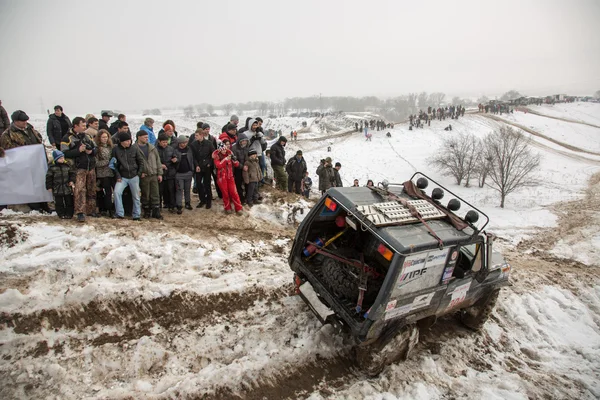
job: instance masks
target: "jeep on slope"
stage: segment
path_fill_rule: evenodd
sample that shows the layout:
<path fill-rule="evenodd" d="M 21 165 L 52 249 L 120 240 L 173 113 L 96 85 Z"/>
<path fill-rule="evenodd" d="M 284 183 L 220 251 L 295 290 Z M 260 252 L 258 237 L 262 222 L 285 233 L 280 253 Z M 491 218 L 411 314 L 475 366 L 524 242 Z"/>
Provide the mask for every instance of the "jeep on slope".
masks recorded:
<path fill-rule="evenodd" d="M 418 326 L 431 326 L 440 315 L 459 312 L 461 321 L 470 329 L 479 330 L 489 317 L 502 286 L 508 285 L 510 268 L 501 255 L 492 250 L 493 235 L 482 231 L 490 220 L 485 214 L 425 175 L 417 172 L 404 184 L 380 184 L 376 187 L 330 188 L 299 226 L 288 261 L 295 274 L 294 279 L 297 291 L 323 324 L 329 323 L 350 334 L 355 342 L 354 351 L 358 365 L 370 375 L 377 375 L 388 364 L 407 356 L 418 340 Z M 446 192 L 454 197 L 445 206 L 440 202 Z M 462 217 L 458 214 L 462 203 L 470 208 Z M 435 185 L 429 196 L 425 191 L 430 181 Z M 484 216 L 485 222 L 479 220 L 479 215 Z"/>

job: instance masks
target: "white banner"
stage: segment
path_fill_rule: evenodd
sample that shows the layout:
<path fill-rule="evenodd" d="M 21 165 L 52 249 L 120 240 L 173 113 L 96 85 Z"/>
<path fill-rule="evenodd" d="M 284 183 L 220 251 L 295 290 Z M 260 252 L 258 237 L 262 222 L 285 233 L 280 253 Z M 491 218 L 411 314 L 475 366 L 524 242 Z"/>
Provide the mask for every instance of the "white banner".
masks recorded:
<path fill-rule="evenodd" d="M 52 192 L 45 190 L 45 177 L 48 169 L 47 160 L 44 147 L 42 144 L 35 145 L 23 146 L 5 151 L 5 157 L 0 157 L 0 205 L 11 205 L 44 202 L 53 201 Z"/>

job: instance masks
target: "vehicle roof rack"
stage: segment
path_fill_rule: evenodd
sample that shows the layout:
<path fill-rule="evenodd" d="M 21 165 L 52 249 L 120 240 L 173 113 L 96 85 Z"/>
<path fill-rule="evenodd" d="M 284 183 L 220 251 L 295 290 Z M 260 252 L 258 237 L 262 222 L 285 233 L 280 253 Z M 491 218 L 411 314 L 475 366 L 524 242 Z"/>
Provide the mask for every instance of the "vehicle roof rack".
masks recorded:
<path fill-rule="evenodd" d="M 485 213 L 450 190 L 444 186 L 428 176 L 421 172 L 417 171 L 411 176 L 410 180 L 416 183 L 415 178 L 420 177 L 426 178 L 426 179 L 453 196 L 460 201 L 465 204 L 485 218 L 485 223 L 480 227 L 478 227 L 474 224 L 466 220 L 462 217 L 441 204 L 433 200 L 430 196 L 426 194 L 428 199 L 431 204 L 435 203 L 437 207 L 442 207 L 446 211 L 454 215 L 467 224 L 474 230 L 474 234 L 483 231 L 489 222 L 489 217 Z M 384 182 L 383 185 L 386 186 L 395 186 L 404 187 L 404 183 L 392 183 Z"/>

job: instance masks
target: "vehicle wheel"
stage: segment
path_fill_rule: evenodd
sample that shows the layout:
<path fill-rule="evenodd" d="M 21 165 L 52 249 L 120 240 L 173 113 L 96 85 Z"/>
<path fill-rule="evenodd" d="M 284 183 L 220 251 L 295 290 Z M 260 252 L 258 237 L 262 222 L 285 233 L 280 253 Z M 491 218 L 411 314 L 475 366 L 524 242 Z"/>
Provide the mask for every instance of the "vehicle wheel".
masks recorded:
<path fill-rule="evenodd" d="M 411 352 L 418 342 L 419 334 L 419 330 L 415 323 L 402 327 L 394 337 L 386 344 L 381 349 L 379 341 L 369 345 L 359 345 L 354 348 L 355 360 L 358 367 L 366 374 L 372 378 L 380 374 L 386 366 L 398 361 L 407 359 Z"/>
<path fill-rule="evenodd" d="M 494 309 L 500 290 L 496 289 L 483 297 L 469 307 L 461 310 L 460 315 L 461 322 L 467 327 L 473 330 L 480 330 L 488 319 Z"/>
<path fill-rule="evenodd" d="M 354 273 L 353 267 L 331 258 L 327 257 L 322 264 L 322 270 L 324 279 L 329 286 L 338 296 L 342 296 L 355 302 L 358 298 L 359 291 L 358 287 L 359 283 L 358 278 Z M 367 283 L 367 289 L 364 300 L 367 303 L 372 303 L 376 297 L 382 284 L 382 280 L 379 281 L 371 278 Z"/>

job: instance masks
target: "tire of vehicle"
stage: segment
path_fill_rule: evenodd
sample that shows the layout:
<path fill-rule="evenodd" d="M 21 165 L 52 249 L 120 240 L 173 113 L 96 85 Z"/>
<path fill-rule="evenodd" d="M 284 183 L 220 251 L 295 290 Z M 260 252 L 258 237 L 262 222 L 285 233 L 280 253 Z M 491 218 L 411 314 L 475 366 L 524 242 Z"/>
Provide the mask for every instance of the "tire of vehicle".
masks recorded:
<path fill-rule="evenodd" d="M 364 373 L 370 377 L 374 377 L 380 374 L 386 366 L 398 361 L 407 359 L 419 340 L 419 330 L 416 324 L 412 324 L 402 327 L 397 333 L 382 349 L 377 342 L 370 345 L 358 345 L 354 347 L 354 351 L 355 361 L 357 365 Z"/>
<path fill-rule="evenodd" d="M 326 258 L 322 265 L 323 278 L 335 294 L 346 298 L 353 301 L 357 301 L 359 292 L 358 286 L 359 282 L 357 278 L 350 272 L 353 267 L 331 258 Z M 377 280 L 370 278 L 367 282 L 367 288 L 364 299 L 365 303 L 371 303 L 375 300 L 383 281 Z"/>
<path fill-rule="evenodd" d="M 481 329 L 491 314 L 496 304 L 500 289 L 496 289 L 481 298 L 471 306 L 461 310 L 460 315 L 461 322 L 468 328 L 477 331 Z"/>

